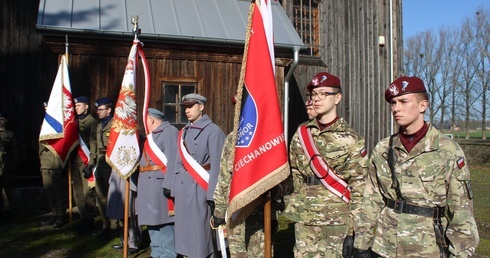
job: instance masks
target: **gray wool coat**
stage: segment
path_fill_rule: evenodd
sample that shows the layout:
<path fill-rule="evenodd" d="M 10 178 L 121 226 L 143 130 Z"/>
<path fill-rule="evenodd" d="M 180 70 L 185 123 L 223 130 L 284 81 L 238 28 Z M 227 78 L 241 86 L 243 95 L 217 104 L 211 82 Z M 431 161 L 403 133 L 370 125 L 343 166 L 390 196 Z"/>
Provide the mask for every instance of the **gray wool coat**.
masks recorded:
<path fill-rule="evenodd" d="M 171 187 L 177 153 L 177 145 L 178 129 L 171 125 L 169 122 L 165 121 L 152 132 L 154 141 L 167 158 L 167 165 L 165 174 L 160 170 L 141 172 L 139 174 L 137 189 L 136 207 L 136 211 L 138 215 L 138 220 L 140 225 L 159 225 L 174 222 L 174 216 L 168 216 L 167 198 L 163 194 L 163 188 L 171 189 Z M 140 162 L 140 166 L 151 166 L 157 164 L 148 156 L 143 153 Z"/>
<path fill-rule="evenodd" d="M 222 148 L 224 143 L 225 135 L 221 129 L 215 124 L 211 120 L 207 115 L 204 115 L 193 124 L 188 123 L 182 130 L 184 130 L 182 134 L 189 153 L 200 165 L 210 164 L 209 177 L 209 186 L 207 192 L 198 184 L 183 167 L 180 155 L 177 155 L 175 173 L 173 180 L 172 193 L 175 198 L 175 238 L 176 252 L 191 258 L 200 258 L 205 257 L 213 252 L 212 236 L 209 222 L 210 218 L 210 210 L 207 204 L 207 200 L 213 200 L 213 195 L 217 182 L 219 171 Z"/>

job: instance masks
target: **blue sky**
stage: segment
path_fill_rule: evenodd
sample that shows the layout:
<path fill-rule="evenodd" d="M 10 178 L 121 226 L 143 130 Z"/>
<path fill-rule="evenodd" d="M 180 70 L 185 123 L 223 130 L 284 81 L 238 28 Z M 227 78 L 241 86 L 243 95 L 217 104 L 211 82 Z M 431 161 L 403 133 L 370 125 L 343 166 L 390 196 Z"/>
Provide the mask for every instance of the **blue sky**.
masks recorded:
<path fill-rule="evenodd" d="M 490 9 L 490 0 L 403 0 L 403 33 L 404 39 L 415 35 L 419 32 L 429 30 L 433 30 L 435 33 L 441 26 L 454 27 L 458 27 L 463 22 L 464 18 L 468 17 L 474 14 L 478 7 L 482 6 L 485 8 Z"/>

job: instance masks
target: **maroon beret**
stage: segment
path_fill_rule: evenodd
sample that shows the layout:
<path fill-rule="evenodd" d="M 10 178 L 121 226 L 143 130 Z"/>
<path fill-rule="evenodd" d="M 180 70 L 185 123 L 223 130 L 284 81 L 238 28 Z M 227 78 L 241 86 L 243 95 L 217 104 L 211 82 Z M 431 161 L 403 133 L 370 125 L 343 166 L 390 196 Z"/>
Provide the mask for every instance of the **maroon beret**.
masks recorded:
<path fill-rule="evenodd" d="M 416 77 L 410 77 L 402 76 L 393 81 L 390 85 L 385 92 L 385 99 L 388 103 L 395 97 L 411 93 L 427 93 L 424 83 L 420 78 Z"/>
<path fill-rule="evenodd" d="M 313 88 L 322 87 L 328 87 L 341 88 L 341 86 L 339 78 L 326 72 L 321 72 L 316 75 L 315 75 L 307 86 L 307 91 L 311 92 Z"/>
<path fill-rule="evenodd" d="M 309 99 L 305 102 L 305 106 L 311 106 L 313 103 L 312 99 Z"/>

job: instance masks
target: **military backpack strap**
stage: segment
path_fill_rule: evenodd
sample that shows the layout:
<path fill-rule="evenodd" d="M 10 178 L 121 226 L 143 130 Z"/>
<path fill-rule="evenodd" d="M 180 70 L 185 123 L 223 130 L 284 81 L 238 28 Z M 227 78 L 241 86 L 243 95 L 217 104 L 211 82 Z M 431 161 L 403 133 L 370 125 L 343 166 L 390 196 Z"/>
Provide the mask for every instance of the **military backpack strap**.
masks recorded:
<path fill-rule="evenodd" d="M 394 164 L 394 146 L 393 139 L 398 135 L 396 134 L 390 136 L 388 154 L 388 163 L 391 173 L 392 184 L 391 188 L 395 190 L 397 197 L 396 201 L 391 200 L 383 196 L 384 201 L 388 207 L 394 209 L 395 212 L 400 213 L 416 214 L 422 216 L 432 216 L 433 220 L 433 226 L 435 234 L 437 244 L 440 250 L 440 258 L 443 258 L 447 257 L 448 247 L 445 237 L 445 233 L 444 229 L 442 225 L 441 217 L 444 217 L 445 208 L 443 207 L 428 208 L 407 204 L 403 197 L 400 189 L 400 185 L 395 173 Z"/>
<path fill-rule="evenodd" d="M 393 140 L 397 135 L 398 134 L 395 134 L 391 135 L 389 140 L 388 159 L 388 163 L 390 170 L 391 174 L 392 184 L 391 188 L 395 190 L 397 197 L 398 201 L 403 201 L 404 199 L 401 192 L 399 182 L 396 176 L 394 166 L 394 145 Z"/>

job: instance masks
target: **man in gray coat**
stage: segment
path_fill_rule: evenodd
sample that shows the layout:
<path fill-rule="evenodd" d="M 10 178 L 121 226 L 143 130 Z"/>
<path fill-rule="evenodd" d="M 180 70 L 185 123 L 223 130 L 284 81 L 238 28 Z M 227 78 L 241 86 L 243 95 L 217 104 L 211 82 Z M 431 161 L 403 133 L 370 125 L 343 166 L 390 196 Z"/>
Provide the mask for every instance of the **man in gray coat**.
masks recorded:
<path fill-rule="evenodd" d="M 178 153 L 176 161 L 176 168 L 171 191 L 175 201 L 175 234 L 176 252 L 190 258 L 200 258 L 213 256 L 213 249 L 212 232 L 210 226 L 210 210 L 207 203 L 213 201 L 213 195 L 217 182 L 220 165 L 220 159 L 225 136 L 222 130 L 203 112 L 207 99 L 199 94 L 194 93 L 183 96 L 181 106 L 185 106 L 185 112 L 189 122 L 179 133 L 178 142 Z"/>
<path fill-rule="evenodd" d="M 178 129 L 172 125 L 168 121 L 164 121 L 164 113 L 154 108 L 149 108 L 146 118 L 146 123 L 150 133 L 147 137 L 141 156 L 140 163 L 137 191 L 136 206 L 136 211 L 138 215 L 138 221 L 140 225 L 147 225 L 147 229 L 150 237 L 151 257 L 168 258 L 176 258 L 174 235 L 174 213 L 173 198 L 170 197 L 170 192 L 176 156 L 177 156 L 177 145 Z"/>

